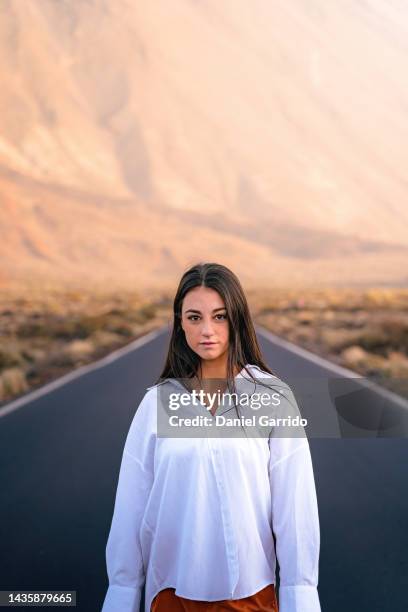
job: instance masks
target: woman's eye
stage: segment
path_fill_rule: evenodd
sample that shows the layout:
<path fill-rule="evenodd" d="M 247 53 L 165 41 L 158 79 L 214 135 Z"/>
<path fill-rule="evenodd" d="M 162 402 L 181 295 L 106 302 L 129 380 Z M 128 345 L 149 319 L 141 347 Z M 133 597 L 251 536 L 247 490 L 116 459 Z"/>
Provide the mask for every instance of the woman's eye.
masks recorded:
<path fill-rule="evenodd" d="M 227 317 L 227 315 L 225 314 L 220 314 L 215 316 L 219 317 L 218 316 L 222 318 L 222 319 L 226 319 Z"/>

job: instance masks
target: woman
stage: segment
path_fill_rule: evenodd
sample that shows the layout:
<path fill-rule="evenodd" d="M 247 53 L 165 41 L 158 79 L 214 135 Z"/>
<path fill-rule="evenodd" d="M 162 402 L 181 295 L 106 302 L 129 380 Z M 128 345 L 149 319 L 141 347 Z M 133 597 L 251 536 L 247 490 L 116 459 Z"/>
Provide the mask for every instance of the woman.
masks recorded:
<path fill-rule="evenodd" d="M 222 390 L 235 391 L 240 384 L 272 389 L 281 402 L 280 409 L 297 408 L 296 400 L 288 385 L 272 373 L 262 358 L 245 295 L 237 277 L 225 266 L 213 263 L 201 263 L 190 268 L 181 278 L 174 301 L 173 328 L 164 369 L 156 384 L 148 388 L 134 417 L 125 442 L 111 527 L 106 549 L 106 558 L 109 583 L 102 612 L 138 612 L 145 582 L 145 612 L 204 611 L 278 612 L 275 588 L 276 557 L 280 567 L 279 612 L 321 612 L 317 588 L 320 536 L 318 510 L 311 456 L 306 436 L 281 436 L 273 426 L 267 435 L 260 437 L 244 425 L 245 438 L 216 433 L 215 420 L 226 414 L 242 418 L 241 394 L 235 395 L 234 410 L 224 404 L 227 395 L 213 392 L 221 379 Z M 161 435 L 161 428 L 176 418 L 169 400 L 179 396 L 187 392 L 188 405 L 182 409 L 191 416 L 206 418 L 207 427 L 199 429 L 201 435 L 177 431 L 172 435 Z M 194 402 L 203 387 L 214 390 Z"/>

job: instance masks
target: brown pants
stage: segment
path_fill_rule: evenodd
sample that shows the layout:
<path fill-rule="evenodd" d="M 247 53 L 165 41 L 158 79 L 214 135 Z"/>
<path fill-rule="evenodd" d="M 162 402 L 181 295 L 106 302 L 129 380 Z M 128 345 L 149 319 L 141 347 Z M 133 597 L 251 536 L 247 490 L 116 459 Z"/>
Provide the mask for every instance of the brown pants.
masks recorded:
<path fill-rule="evenodd" d="M 212 602 L 188 599 L 175 595 L 175 588 L 167 588 L 161 591 L 154 597 L 151 607 L 151 612 L 221 612 L 228 611 L 251 612 L 278 612 L 278 607 L 274 583 L 269 585 L 252 595 L 244 598 L 233 600 L 224 600 Z"/>

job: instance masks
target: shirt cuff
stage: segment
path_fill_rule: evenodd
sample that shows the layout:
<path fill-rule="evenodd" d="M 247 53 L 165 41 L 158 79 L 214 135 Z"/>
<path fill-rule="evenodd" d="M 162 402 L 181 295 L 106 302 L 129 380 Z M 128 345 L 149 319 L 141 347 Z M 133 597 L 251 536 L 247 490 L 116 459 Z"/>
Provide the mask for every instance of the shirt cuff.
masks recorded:
<path fill-rule="evenodd" d="M 320 602 L 317 587 L 310 585 L 297 585 L 293 586 L 280 586 L 279 591 L 279 612 L 321 612 Z"/>
<path fill-rule="evenodd" d="M 107 590 L 105 598 L 101 612 L 139 612 L 141 597 L 141 588 L 136 588 L 118 585 L 110 585 Z"/>

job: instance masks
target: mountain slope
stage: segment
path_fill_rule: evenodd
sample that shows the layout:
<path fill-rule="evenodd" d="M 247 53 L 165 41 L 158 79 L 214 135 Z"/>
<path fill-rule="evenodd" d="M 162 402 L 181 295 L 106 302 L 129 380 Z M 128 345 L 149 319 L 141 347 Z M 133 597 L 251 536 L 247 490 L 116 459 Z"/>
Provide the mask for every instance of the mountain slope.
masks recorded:
<path fill-rule="evenodd" d="M 52 278 L 66 282 L 89 277 L 109 282 L 172 283 L 191 260 L 211 258 L 228 263 L 249 282 L 406 283 L 408 210 L 403 206 L 407 192 L 405 165 L 408 137 L 406 70 L 408 22 L 403 2 L 345 0 L 340 5 L 317 0 L 310 3 L 227 0 L 156 2 L 141 6 L 132 1 L 92 0 L 81 2 L 42 0 L 36 3 L 3 2 L 0 18 L 0 67 L 3 77 L 0 99 L 0 180 L 3 280 Z"/>

